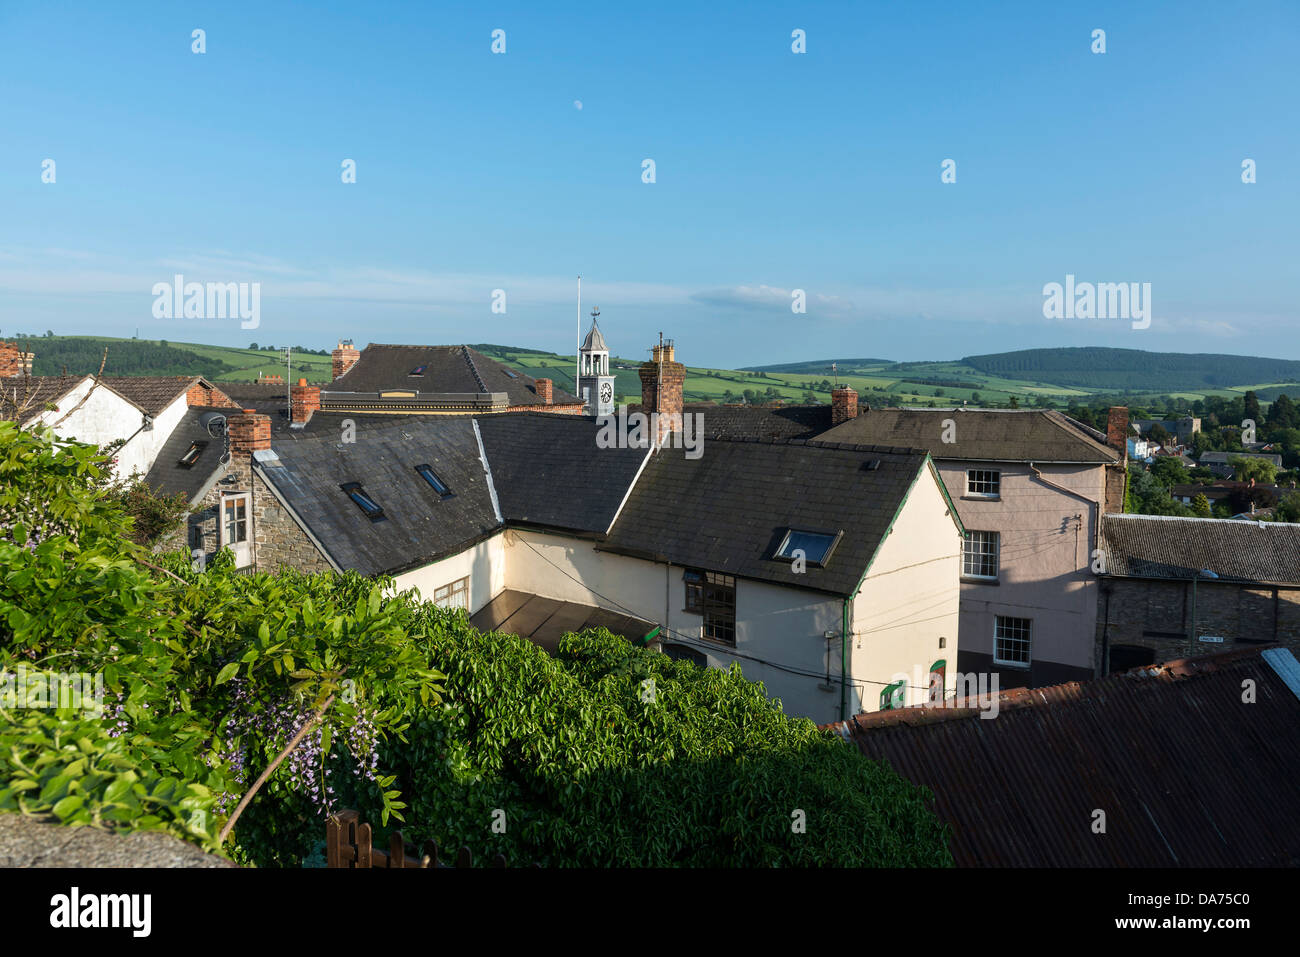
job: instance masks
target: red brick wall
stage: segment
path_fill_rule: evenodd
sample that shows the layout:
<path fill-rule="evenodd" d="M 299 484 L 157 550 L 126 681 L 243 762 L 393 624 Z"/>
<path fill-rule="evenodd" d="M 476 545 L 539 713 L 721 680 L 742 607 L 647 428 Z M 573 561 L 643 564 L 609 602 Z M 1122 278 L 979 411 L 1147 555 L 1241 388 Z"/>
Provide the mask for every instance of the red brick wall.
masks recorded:
<path fill-rule="evenodd" d="M 304 423 L 308 421 L 313 413 L 321 409 L 320 388 L 308 385 L 305 379 L 300 379 L 298 384 L 291 388 L 291 423 Z"/>
<path fill-rule="evenodd" d="M 269 450 L 271 446 L 271 421 L 269 416 L 245 410 L 242 414 L 229 415 L 227 425 L 232 459 L 241 453 L 245 455 L 256 450 Z"/>
<path fill-rule="evenodd" d="M 207 406 L 231 408 L 239 408 L 239 405 L 223 392 L 215 387 L 209 387 L 197 381 L 186 392 L 186 402 L 188 407 L 201 406 Z"/>
<path fill-rule="evenodd" d="M 832 426 L 837 425 L 856 417 L 858 413 L 858 395 L 856 391 L 846 386 L 832 390 Z"/>
<path fill-rule="evenodd" d="M 22 352 L 17 347 L 15 343 L 0 341 L 0 378 L 18 376 L 23 374 Z"/>
<path fill-rule="evenodd" d="M 341 345 L 332 352 L 332 367 L 333 379 L 337 379 L 347 372 L 360 357 L 360 352 L 354 347 Z"/>

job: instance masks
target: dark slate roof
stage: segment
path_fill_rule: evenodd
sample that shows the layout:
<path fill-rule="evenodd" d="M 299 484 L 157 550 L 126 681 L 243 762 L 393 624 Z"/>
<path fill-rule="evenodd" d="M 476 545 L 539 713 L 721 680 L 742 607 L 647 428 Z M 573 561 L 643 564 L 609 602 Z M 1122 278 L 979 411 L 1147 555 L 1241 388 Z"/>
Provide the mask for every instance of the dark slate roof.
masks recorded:
<path fill-rule="evenodd" d="M 287 388 L 281 383 L 247 382 L 222 382 L 217 387 L 243 408 L 251 408 L 260 413 L 273 415 L 277 413 L 285 414 L 288 405 Z"/>
<path fill-rule="evenodd" d="M 188 502 L 192 503 L 199 499 L 225 471 L 225 449 L 224 418 L 230 409 L 190 407 L 164 444 L 145 478 L 145 482 L 155 491 L 167 495 L 184 494 Z M 180 460 L 195 442 L 204 444 L 197 460 L 189 468 L 180 464 Z"/>
<path fill-rule="evenodd" d="M 581 632 L 585 629 L 602 627 L 637 644 L 643 644 L 646 637 L 656 630 L 655 624 L 633 616 L 597 607 L 545 598 L 514 590 L 504 590 L 470 618 L 470 623 L 482 632 L 494 631 L 526 637 L 552 654 L 565 634 Z"/>
<path fill-rule="evenodd" d="M 179 396 L 186 392 L 198 378 L 193 376 L 103 376 L 99 381 L 152 416 L 158 415 Z"/>
<path fill-rule="evenodd" d="M 504 413 L 477 417 L 504 520 L 508 521 L 604 534 L 613 521 L 619 507 L 648 454 L 648 449 L 599 448 L 596 442 L 600 424 L 592 417 L 546 413 Z"/>
<path fill-rule="evenodd" d="M 490 534 L 498 525 L 471 418 L 425 416 L 369 423 L 357 430 L 355 444 L 341 443 L 339 434 L 331 430 L 280 433 L 272 445 L 278 462 L 259 462 L 260 469 L 338 566 L 366 574 L 395 573 L 443 558 Z M 385 510 L 383 519 L 372 522 L 339 486 L 355 481 Z M 427 463 L 455 495 L 444 500 L 416 473 L 415 466 Z"/>
<path fill-rule="evenodd" d="M 823 440 L 927 448 L 935 458 L 984 461 L 1113 463 L 1119 460 L 1118 452 L 1095 438 L 1096 434 L 1058 412 L 1041 410 L 921 409 L 865 409 L 856 417 L 821 435 Z M 955 442 L 943 442 L 944 422 L 951 418 L 955 425 Z"/>
<path fill-rule="evenodd" d="M 712 403 L 688 403 L 683 406 L 683 413 L 700 414 L 705 438 L 742 439 L 776 439 L 813 438 L 831 428 L 831 407 L 827 405 L 758 406 L 750 405 L 720 405 Z M 639 404 L 629 405 L 629 411 L 642 411 Z"/>
<path fill-rule="evenodd" d="M 934 792 L 936 814 L 952 828 L 951 850 L 958 866 L 1069 867 L 1217 867 L 1300 866 L 1300 666 L 1289 651 L 1275 647 L 1247 649 L 1138 669 L 1082 683 L 1001 692 L 997 717 L 983 720 L 975 708 L 911 708 L 860 715 L 835 727 L 871 758 L 886 761 L 903 777 Z M 1091 827 L 1096 808 L 1106 812 L 1106 833 L 1098 836 Z M 1247 678 L 1255 684 L 1255 701 L 1243 706 L 1242 687 Z"/>
<path fill-rule="evenodd" d="M 47 404 L 55 404 L 88 377 L 83 376 L 19 376 L 0 379 L 0 390 L 5 395 L 0 405 L 0 413 L 12 415 L 14 403 L 24 407 L 24 423 L 44 411 Z"/>
<path fill-rule="evenodd" d="M 1100 531 L 1108 576 L 1192 579 L 1201 569 L 1209 569 L 1222 579 L 1249 582 L 1300 584 L 1300 524 L 1125 514 L 1103 515 Z"/>
<path fill-rule="evenodd" d="M 851 597 L 913 483 L 921 476 L 927 459 L 924 450 L 830 445 L 818 442 L 705 440 L 701 457 L 687 460 L 682 449 L 663 448 L 651 458 L 622 511 L 604 548 L 712 571 Z M 808 567 L 804 573 L 793 573 L 790 563 L 771 559 L 788 527 L 844 534 L 825 568 Z"/>
<path fill-rule="evenodd" d="M 323 388 L 323 402 L 343 398 L 340 393 L 376 394 L 382 391 L 397 390 L 417 391 L 423 397 L 432 398 L 438 395 L 473 395 L 504 393 L 510 406 L 545 405 L 536 393 L 535 380 L 521 373 L 511 374 L 504 365 L 466 346 L 430 346 L 369 344 L 347 373 Z M 553 405 L 578 404 L 578 399 L 553 386 Z M 415 377 L 409 373 L 422 366 L 423 374 Z"/>

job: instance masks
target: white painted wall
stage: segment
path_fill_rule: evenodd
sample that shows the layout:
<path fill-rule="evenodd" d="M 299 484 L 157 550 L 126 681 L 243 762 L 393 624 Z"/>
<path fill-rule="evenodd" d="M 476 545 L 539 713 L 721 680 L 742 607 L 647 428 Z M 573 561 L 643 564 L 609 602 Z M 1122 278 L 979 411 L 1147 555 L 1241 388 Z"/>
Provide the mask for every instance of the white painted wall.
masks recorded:
<path fill-rule="evenodd" d="M 47 411 L 36 417 L 44 425 L 52 426 L 63 420 L 53 431 L 61 438 L 103 446 L 119 439 L 127 439 L 142 426 L 143 416 L 140 410 L 106 387 L 92 388 L 93 380 L 87 376 L 66 396 L 57 402 L 58 411 Z M 153 460 L 149 456 L 149 445 L 132 440 L 117 453 L 117 477 L 127 479 L 135 469 L 145 473 Z M 76 408 L 88 392 L 90 396 L 80 408 Z"/>
<path fill-rule="evenodd" d="M 119 455 L 118 475 L 127 479 L 136 468 L 142 477 L 152 468 L 163 445 L 167 442 L 185 414 L 188 407 L 185 394 L 181 393 L 176 399 L 156 416 L 151 430 L 138 432 L 123 448 Z M 132 406 L 132 411 L 139 413 Z M 132 431 L 139 426 L 138 422 Z"/>
<path fill-rule="evenodd" d="M 901 677 L 908 680 L 905 705 L 920 704 L 926 700 L 929 670 L 938 658 L 946 661 L 945 695 L 955 690 L 961 596 L 959 582 L 963 541 L 935 477 L 928 470 L 912 490 L 890 533 L 881 545 L 851 609 L 852 644 L 850 674 L 863 698 L 860 710 L 879 711 L 881 690 Z"/>
<path fill-rule="evenodd" d="M 702 617 L 685 611 L 684 568 L 602 552 L 594 542 L 563 535 L 510 529 L 451 558 L 395 577 L 398 589 L 415 588 L 428 599 L 436 588 L 469 575 L 471 615 L 506 588 L 554 599 L 592 605 L 654 621 L 663 628 L 663 641 L 678 642 L 706 655 L 709 666 L 725 668 L 736 662 L 747 679 L 762 682 L 769 696 L 781 699 L 785 712 L 824 723 L 839 720 L 843 600 L 807 590 L 741 579 L 737 581 L 737 643 L 735 649 L 701 638 Z M 896 671 L 928 668 L 938 656 L 948 659 L 948 688 L 953 686 L 956 664 L 961 539 L 934 476 L 929 471 L 920 477 L 850 610 L 850 678 L 888 682 Z M 847 714 L 877 709 L 881 684 L 850 685 Z M 938 652 L 938 637 L 944 636 L 948 646 Z M 922 690 L 909 703 L 924 699 Z"/>
<path fill-rule="evenodd" d="M 442 560 L 394 577 L 396 591 L 415 589 L 423 599 L 433 601 L 435 589 L 469 576 L 469 615 L 474 614 L 506 587 L 506 567 L 504 533 L 498 533 L 462 552 Z"/>

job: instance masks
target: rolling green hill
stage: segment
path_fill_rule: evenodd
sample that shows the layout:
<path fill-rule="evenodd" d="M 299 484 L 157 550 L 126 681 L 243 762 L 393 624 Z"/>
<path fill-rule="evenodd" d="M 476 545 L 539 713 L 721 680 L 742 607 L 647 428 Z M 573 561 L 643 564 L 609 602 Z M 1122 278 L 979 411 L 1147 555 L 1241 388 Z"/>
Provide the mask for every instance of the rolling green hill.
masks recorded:
<path fill-rule="evenodd" d="M 753 401 L 828 402 L 833 378 L 856 388 L 866 404 L 1005 405 L 1014 397 L 1022 404 L 1059 405 L 1100 396 L 1124 395 L 1136 399 L 1167 395 L 1186 403 L 1212 395 L 1231 397 L 1252 389 L 1264 403 L 1281 393 L 1300 394 L 1300 362 L 1239 356 L 1158 353 L 1100 347 L 1027 350 L 968 357 L 953 361 L 896 362 L 877 358 L 830 359 L 737 369 L 687 366 L 686 401 L 742 401 L 747 390 Z M 34 374 L 85 373 L 97 371 L 104 348 L 108 347 L 107 375 L 172 375 L 201 374 L 217 382 L 252 381 L 262 374 L 286 373 L 279 348 L 237 348 L 191 343 L 84 336 L 7 336 L 35 354 Z M 530 376 L 552 378 L 559 389 L 574 392 L 574 357 L 500 344 L 476 344 L 472 347 Z M 639 400 L 639 359 L 610 358 L 618 402 Z M 292 376 L 323 384 L 331 379 L 330 355 L 295 349 Z"/>

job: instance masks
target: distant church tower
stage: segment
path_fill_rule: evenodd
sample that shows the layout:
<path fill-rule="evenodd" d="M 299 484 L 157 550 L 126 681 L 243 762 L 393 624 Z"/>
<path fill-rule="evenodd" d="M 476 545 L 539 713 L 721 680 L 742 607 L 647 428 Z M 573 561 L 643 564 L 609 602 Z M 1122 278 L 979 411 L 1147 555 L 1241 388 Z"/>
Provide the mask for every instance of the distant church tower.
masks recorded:
<path fill-rule="evenodd" d="M 591 328 L 580 348 L 580 368 L 579 393 L 589 413 L 598 416 L 614 414 L 614 377 L 610 375 L 608 347 L 597 325 L 599 309 L 593 309 Z"/>

